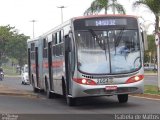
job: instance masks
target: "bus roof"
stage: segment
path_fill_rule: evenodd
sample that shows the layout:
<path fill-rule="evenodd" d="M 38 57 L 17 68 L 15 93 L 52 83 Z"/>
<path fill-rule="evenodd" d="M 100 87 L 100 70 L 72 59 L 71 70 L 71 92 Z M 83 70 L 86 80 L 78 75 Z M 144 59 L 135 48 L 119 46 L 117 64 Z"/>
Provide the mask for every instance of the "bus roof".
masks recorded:
<path fill-rule="evenodd" d="M 136 18 L 137 20 L 138 16 L 130 15 L 114 14 L 100 14 L 98 15 L 94 15 L 82 16 L 72 18 L 74 19 L 82 19 L 91 18 L 104 17 L 129 17 Z"/>

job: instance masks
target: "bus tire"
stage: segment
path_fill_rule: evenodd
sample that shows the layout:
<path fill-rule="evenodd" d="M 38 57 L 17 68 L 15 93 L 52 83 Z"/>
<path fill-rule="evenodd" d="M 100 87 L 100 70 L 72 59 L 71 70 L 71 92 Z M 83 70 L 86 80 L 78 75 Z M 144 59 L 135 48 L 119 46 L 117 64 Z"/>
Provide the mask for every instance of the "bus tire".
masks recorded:
<path fill-rule="evenodd" d="M 127 103 L 128 99 L 128 94 L 120 94 L 122 95 L 118 95 L 118 99 L 119 103 Z"/>
<path fill-rule="evenodd" d="M 76 98 L 74 98 L 66 96 L 67 105 L 70 106 L 75 106 L 76 104 Z"/>
<path fill-rule="evenodd" d="M 65 97 L 67 105 L 70 106 L 75 106 L 76 104 L 76 98 L 69 97 L 68 95 L 67 88 L 63 79 L 62 82 L 63 96 Z"/>
<path fill-rule="evenodd" d="M 45 82 L 45 90 L 47 98 L 49 98 L 49 99 L 53 98 L 53 94 L 50 92 L 49 85 L 46 79 Z"/>
<path fill-rule="evenodd" d="M 38 93 L 39 91 L 40 90 L 36 88 L 35 85 L 34 78 L 32 76 L 32 85 L 33 91 L 34 93 Z"/>

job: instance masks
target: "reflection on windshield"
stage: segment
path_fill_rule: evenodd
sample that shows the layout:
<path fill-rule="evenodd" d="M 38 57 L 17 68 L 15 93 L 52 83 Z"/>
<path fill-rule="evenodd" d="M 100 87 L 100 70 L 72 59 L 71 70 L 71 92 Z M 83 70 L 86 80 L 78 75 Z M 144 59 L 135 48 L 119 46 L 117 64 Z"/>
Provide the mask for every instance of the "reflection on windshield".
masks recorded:
<path fill-rule="evenodd" d="M 119 73 L 132 72 L 136 70 L 141 66 L 140 61 L 140 42 L 139 42 L 137 30 L 126 30 L 122 29 L 122 30 L 99 31 L 95 31 L 91 30 L 87 31 L 76 31 L 76 38 L 78 49 L 78 68 L 82 71 L 87 73 L 96 74 L 110 74 Z"/>

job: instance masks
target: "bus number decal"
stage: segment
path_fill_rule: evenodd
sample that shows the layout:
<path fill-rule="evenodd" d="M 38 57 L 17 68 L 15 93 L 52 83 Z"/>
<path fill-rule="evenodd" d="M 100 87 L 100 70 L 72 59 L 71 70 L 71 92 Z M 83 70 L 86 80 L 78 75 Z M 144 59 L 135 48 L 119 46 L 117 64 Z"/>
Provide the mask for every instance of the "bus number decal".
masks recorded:
<path fill-rule="evenodd" d="M 102 79 L 97 79 L 97 84 L 105 84 L 109 82 L 108 79 L 109 78 L 100 78 Z"/>

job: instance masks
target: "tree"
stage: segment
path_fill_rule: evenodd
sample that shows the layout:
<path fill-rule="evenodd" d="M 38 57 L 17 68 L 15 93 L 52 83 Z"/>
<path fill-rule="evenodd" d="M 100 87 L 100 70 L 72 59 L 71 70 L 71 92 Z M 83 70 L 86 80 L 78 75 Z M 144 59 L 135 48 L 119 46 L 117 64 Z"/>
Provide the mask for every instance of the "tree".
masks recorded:
<path fill-rule="evenodd" d="M 112 8 L 113 15 L 114 13 L 115 15 L 115 11 L 116 9 L 118 13 L 125 14 L 125 10 L 122 5 L 117 2 L 117 0 L 94 0 L 91 4 L 91 5 L 84 13 L 84 15 L 90 15 L 97 14 L 103 10 L 104 9 L 105 10 L 105 14 L 107 14 L 107 10 L 110 8 Z"/>
<path fill-rule="evenodd" d="M 2 65 L 2 64 L 6 59 L 7 58 L 13 58 L 17 59 L 20 65 L 21 65 L 26 61 L 27 57 L 27 46 L 26 42 L 29 37 L 24 35 L 25 34 L 18 34 L 15 29 L 15 27 L 12 27 L 9 25 L 5 26 L 0 26 L 0 65 Z"/>
<path fill-rule="evenodd" d="M 5 59 L 6 57 L 7 48 L 6 47 L 9 43 L 12 38 L 14 33 L 13 28 L 14 30 L 14 27 L 10 27 L 9 25 L 5 26 L 0 26 L 0 67 L 2 63 Z"/>
<path fill-rule="evenodd" d="M 7 47 L 8 51 L 7 49 L 7 55 L 12 58 L 14 58 L 18 60 L 18 64 L 21 66 L 27 62 L 26 60 L 27 60 L 27 39 L 29 39 L 29 37 L 24 35 L 25 34 L 14 34 L 12 41 L 10 41 L 9 45 Z"/>
<path fill-rule="evenodd" d="M 159 23 L 160 9 L 160 0 L 139 0 L 133 3 L 134 8 L 135 7 L 137 7 L 141 5 L 147 7 L 155 16 L 155 23 L 156 23 L 155 27 L 155 31 L 157 34 L 159 27 Z"/>

